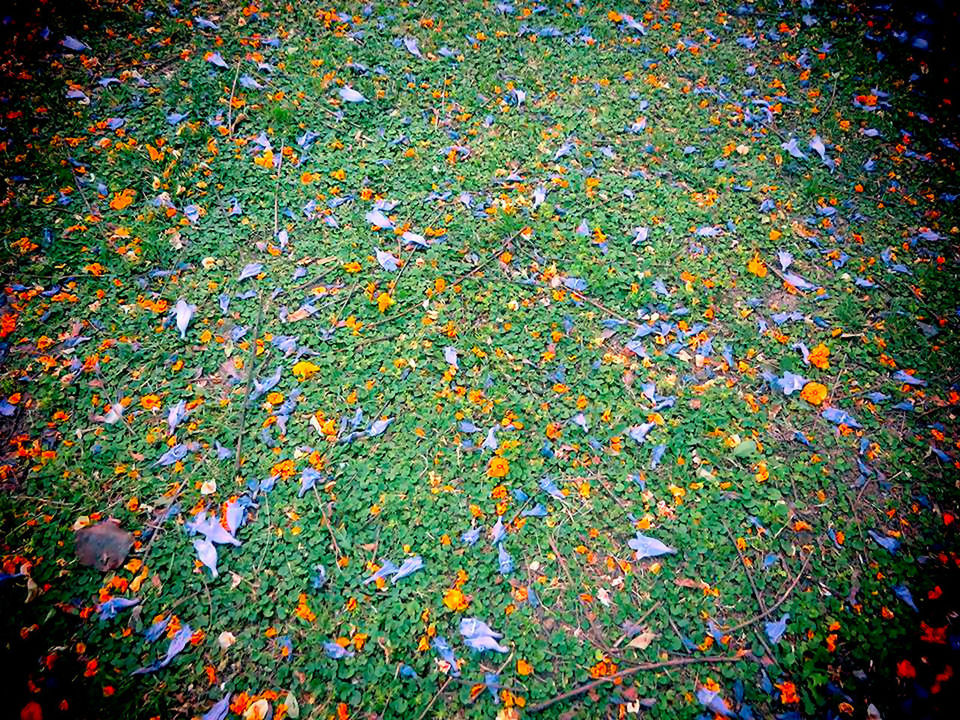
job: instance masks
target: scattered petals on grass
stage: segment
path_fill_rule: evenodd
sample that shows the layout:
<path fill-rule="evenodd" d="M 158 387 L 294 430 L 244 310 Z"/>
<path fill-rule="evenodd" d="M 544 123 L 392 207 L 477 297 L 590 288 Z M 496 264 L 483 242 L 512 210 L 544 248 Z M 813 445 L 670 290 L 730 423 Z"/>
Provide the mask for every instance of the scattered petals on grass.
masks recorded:
<path fill-rule="evenodd" d="M 936 3 L 737 2 L 557 3 L 241 3 L 231 12 L 209 1 L 186 3 L 85 3 L 66 15 L 47 2 L 5 19 L 0 256 L 0 481 L 2 637 L 14 716 L 243 718 L 490 717 L 850 717 L 860 714 L 948 716 L 956 689 L 958 484 L 960 465 L 958 87 L 948 13 Z M 629 668 L 673 658 L 697 662 L 632 673 Z"/>

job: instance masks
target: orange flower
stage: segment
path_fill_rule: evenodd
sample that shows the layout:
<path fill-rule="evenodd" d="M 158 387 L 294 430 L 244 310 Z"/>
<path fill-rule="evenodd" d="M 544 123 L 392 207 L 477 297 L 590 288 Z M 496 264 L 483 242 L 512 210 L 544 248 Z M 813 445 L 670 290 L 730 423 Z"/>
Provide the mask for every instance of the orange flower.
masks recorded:
<path fill-rule="evenodd" d="M 135 191 L 128 188 L 119 193 L 115 193 L 113 198 L 110 203 L 110 208 L 117 210 L 122 210 L 129 206 L 133 202 L 135 195 Z"/>
<path fill-rule="evenodd" d="M 921 621 L 921 631 L 922 629 L 921 641 L 929 643 L 942 645 L 946 644 L 946 626 L 938 628 L 932 627 Z"/>
<path fill-rule="evenodd" d="M 452 611 L 461 611 L 466 610 L 469 606 L 469 599 L 457 587 L 446 591 L 443 600 L 444 604 Z"/>
<path fill-rule="evenodd" d="M 519 675 L 524 676 L 530 675 L 533 671 L 533 666 L 523 659 L 519 659 L 517 662 L 517 671 Z"/>
<path fill-rule="evenodd" d="M 604 658 L 590 668 L 590 674 L 592 678 L 596 679 L 613 674 L 617 672 L 618 666 L 604 657 Z"/>
<path fill-rule="evenodd" d="M 140 403 L 143 408 L 147 410 L 153 410 L 161 408 L 161 401 L 158 395 L 153 394 L 149 394 L 142 397 Z"/>
<path fill-rule="evenodd" d="M 757 469 L 755 475 L 755 480 L 760 483 L 765 482 L 769 477 L 769 472 L 765 461 L 760 461 L 757 466 Z"/>
<path fill-rule="evenodd" d="M 789 704 L 794 704 L 799 702 L 799 697 L 796 691 L 796 687 L 793 683 L 788 681 L 775 686 L 781 691 L 781 702 L 786 705 Z"/>
<path fill-rule="evenodd" d="M 822 343 L 821 343 L 810 351 L 808 358 L 811 364 L 820 369 L 825 370 L 829 368 L 829 361 L 828 359 L 830 352 L 829 348 Z"/>
<path fill-rule="evenodd" d="M 16 316 L 10 313 L 7 313 L 0 317 L 0 338 L 4 338 L 13 332 L 16 326 Z"/>
<path fill-rule="evenodd" d="M 249 695 L 245 692 L 241 692 L 234 695 L 230 703 L 230 710 L 234 713 L 239 714 L 243 714 L 249 703 Z"/>
<path fill-rule="evenodd" d="M 307 603 L 307 596 L 304 592 L 299 595 L 299 600 L 298 605 L 295 611 L 296 616 L 309 622 L 315 622 L 317 615 L 313 612 L 312 612 Z"/>
<path fill-rule="evenodd" d="M 748 271 L 760 278 L 767 276 L 767 269 L 765 264 L 758 254 L 756 252 L 752 259 L 748 262 L 747 267 Z"/>
<path fill-rule="evenodd" d="M 809 403 L 813 405 L 820 405 L 826 397 L 827 393 L 827 389 L 823 384 L 815 382 L 808 382 L 803 388 L 801 392 L 801 397 Z"/>
<path fill-rule="evenodd" d="M 293 460 L 288 458 L 277 463 L 271 468 L 271 474 L 286 480 L 291 478 L 295 474 L 296 470 L 295 464 Z"/>
<path fill-rule="evenodd" d="M 501 478 L 506 476 L 509 470 L 509 463 L 504 457 L 494 456 L 490 461 L 487 470 L 487 475 L 492 478 Z"/>

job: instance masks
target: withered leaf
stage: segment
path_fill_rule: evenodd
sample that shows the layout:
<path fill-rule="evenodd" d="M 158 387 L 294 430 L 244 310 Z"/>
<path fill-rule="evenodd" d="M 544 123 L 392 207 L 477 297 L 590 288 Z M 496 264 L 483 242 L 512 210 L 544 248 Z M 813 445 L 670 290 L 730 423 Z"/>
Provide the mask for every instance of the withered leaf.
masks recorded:
<path fill-rule="evenodd" d="M 81 564 L 93 567 L 101 571 L 107 571 L 115 569 L 122 565 L 133 545 L 133 538 L 132 534 L 120 528 L 116 522 L 109 520 L 95 525 L 82 528 L 75 532 L 76 554 Z"/>

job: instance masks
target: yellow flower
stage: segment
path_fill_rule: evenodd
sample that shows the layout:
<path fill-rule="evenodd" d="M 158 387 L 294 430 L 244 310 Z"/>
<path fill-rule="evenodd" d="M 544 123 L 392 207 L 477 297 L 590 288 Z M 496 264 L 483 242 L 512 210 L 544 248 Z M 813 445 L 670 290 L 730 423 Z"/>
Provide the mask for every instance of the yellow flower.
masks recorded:
<path fill-rule="evenodd" d="M 385 313 L 388 308 L 395 304 L 396 301 L 387 293 L 381 292 L 377 298 L 377 305 L 380 312 Z"/>
<path fill-rule="evenodd" d="M 490 461 L 487 470 L 487 475 L 492 478 L 500 478 L 505 477 L 509 470 L 509 463 L 504 457 L 494 456 Z"/>
<path fill-rule="evenodd" d="M 827 388 L 823 384 L 815 382 L 810 382 L 805 385 L 801 391 L 801 397 L 809 403 L 813 405 L 820 405 L 826 397 L 827 393 Z"/>
<path fill-rule="evenodd" d="M 302 360 L 294 365 L 292 369 L 293 373 L 301 382 L 311 377 L 320 370 L 320 367 L 308 361 Z"/>

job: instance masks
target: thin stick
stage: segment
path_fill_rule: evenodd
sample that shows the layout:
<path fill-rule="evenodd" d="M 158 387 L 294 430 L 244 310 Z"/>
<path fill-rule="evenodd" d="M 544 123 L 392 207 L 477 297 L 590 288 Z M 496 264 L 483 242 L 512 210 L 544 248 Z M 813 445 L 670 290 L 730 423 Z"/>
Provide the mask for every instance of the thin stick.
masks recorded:
<path fill-rule="evenodd" d="M 620 314 L 599 302 L 582 294 L 578 291 L 566 288 L 573 296 L 631 326 L 638 329 L 644 326 L 643 325 Z"/>
<path fill-rule="evenodd" d="M 476 272 L 482 269 L 493 260 L 500 257 L 502 250 L 520 233 L 517 233 L 504 240 L 495 252 L 481 262 L 474 266 L 451 283 L 451 287 L 460 284 Z M 399 318 L 416 309 L 419 305 L 419 301 L 414 301 L 413 303 L 395 313 L 375 322 L 363 326 L 363 329 L 370 329 Z"/>
<path fill-rule="evenodd" d="M 320 508 L 324 523 L 326 526 L 330 534 L 333 547 L 337 561 L 336 565 L 338 572 L 341 572 L 339 562 L 342 556 L 340 549 L 336 540 L 334 532 L 324 507 L 324 502 L 320 495 L 315 485 L 313 489 Z"/>
<path fill-rule="evenodd" d="M 101 215 L 93 210 L 74 169 L 70 168 L 75 185 L 81 198 L 82 199 L 90 217 L 94 221 L 99 222 L 101 218 Z M 68 166 L 69 164 L 69 156 L 68 158 Z"/>
<path fill-rule="evenodd" d="M 445 690 L 452 680 L 452 676 L 450 675 L 424 709 L 422 713 L 418 716 L 418 720 L 422 720 L 428 713 L 430 709 L 436 701 Z"/>
<path fill-rule="evenodd" d="M 520 234 L 518 232 L 504 240 L 498 248 L 482 262 L 474 266 L 451 283 L 451 286 L 460 284 L 476 272 L 482 269 L 493 260 L 500 257 L 504 248 L 512 242 Z"/>
<path fill-rule="evenodd" d="M 829 112 L 833 105 L 836 95 L 837 87 L 838 83 L 839 75 L 834 78 L 834 82 L 833 87 L 830 98 L 827 105 L 822 112 L 825 117 Z"/>
<path fill-rule="evenodd" d="M 162 522 L 159 526 L 155 527 L 152 535 L 148 540 L 146 545 L 143 549 L 140 559 L 143 564 L 146 565 L 146 561 L 149 555 L 150 550 L 156 539 L 160 535 L 166 524 L 166 522 Z M 169 503 L 168 507 L 177 501 L 178 498 L 186 485 L 187 479 L 181 481 Z"/>
<path fill-rule="evenodd" d="M 229 136 L 233 137 L 232 109 L 232 103 L 235 95 L 235 91 L 240 67 L 240 61 L 239 57 L 236 63 L 236 68 L 230 93 L 228 104 L 228 113 L 227 124 Z"/>
<path fill-rule="evenodd" d="M 274 239 L 276 239 L 279 229 L 278 210 L 279 194 L 279 190 L 285 145 L 283 141 L 281 142 L 280 159 L 277 170 L 277 177 L 275 185 L 274 198 Z"/>
<path fill-rule="evenodd" d="M 435 115 L 434 129 L 438 130 L 439 125 L 440 115 L 443 111 L 445 106 L 446 89 L 446 85 L 447 77 L 445 77 L 442 91 L 441 104 L 440 110 Z"/>
<path fill-rule="evenodd" d="M 661 606 L 662 602 L 658 601 L 635 622 L 631 621 L 635 627 L 640 625 Z M 621 636 L 612 647 L 612 649 L 617 650 L 621 643 L 629 636 L 625 635 Z"/>
<path fill-rule="evenodd" d="M 725 521 L 721 521 L 726 532 L 738 553 L 746 575 L 750 584 L 761 612 L 766 612 L 766 607 L 763 598 L 754 582 L 751 570 L 733 535 L 730 530 Z M 763 646 L 774 663 L 778 664 L 772 649 L 768 644 L 759 630 L 756 634 L 759 641 Z"/>
<path fill-rule="evenodd" d="M 500 666 L 495 672 L 495 675 L 499 676 L 511 661 L 514 656 L 514 651 L 511 651 L 504 662 Z M 468 705 L 472 705 L 480 695 L 479 692 L 475 697 L 471 697 L 467 702 Z M 482 668 L 485 670 L 487 668 Z"/>
<path fill-rule="evenodd" d="M 785 602 L 804 575 L 809 564 L 810 556 L 808 555 L 804 560 L 801 570 L 785 591 L 778 601 L 759 614 L 728 629 L 728 632 L 731 633 L 748 626 L 767 617 L 771 614 Z"/>
<path fill-rule="evenodd" d="M 725 521 L 722 521 L 723 526 L 730 540 L 733 544 L 745 569 L 745 573 L 747 577 L 752 589 L 760 610 L 765 611 L 765 604 L 761 595 L 753 580 L 752 574 L 744 556 L 728 526 Z"/>
<path fill-rule="evenodd" d="M 589 297 L 580 292 L 563 286 L 573 297 L 594 307 L 635 328 L 639 329 L 644 326 L 636 321 L 626 317 L 608 307 L 600 302 Z M 531 252 L 521 247 L 522 251 L 535 260 L 537 259 Z"/>
<path fill-rule="evenodd" d="M 705 656 L 703 657 L 690 657 L 676 658 L 660 662 L 637 665 L 578 687 L 529 708 L 528 712 L 535 713 L 543 710 L 555 704 L 580 695 L 603 685 L 635 674 L 639 672 L 656 669 L 694 664 L 713 663 L 736 662 L 744 660 L 746 656 Z"/>
<path fill-rule="evenodd" d="M 358 280 L 350 289 L 346 298 L 337 313 L 335 317 L 334 327 L 339 325 L 340 320 L 344 313 L 360 283 Z"/>
<path fill-rule="evenodd" d="M 557 559 L 558 564 L 560 565 L 565 575 L 570 586 L 575 587 L 576 585 L 573 580 L 565 560 L 559 550 L 555 540 L 552 535 L 548 535 L 548 540 L 553 551 Z"/>
<path fill-rule="evenodd" d="M 265 308 L 266 300 L 261 291 L 261 296 L 257 320 L 255 326 L 248 360 L 247 377 L 241 414 L 239 433 L 235 450 L 236 458 L 234 473 L 234 479 L 238 475 L 241 464 L 241 453 L 246 427 L 246 419 L 249 399 L 253 384 L 256 353 L 256 340 L 259 336 L 260 328 Z"/>

